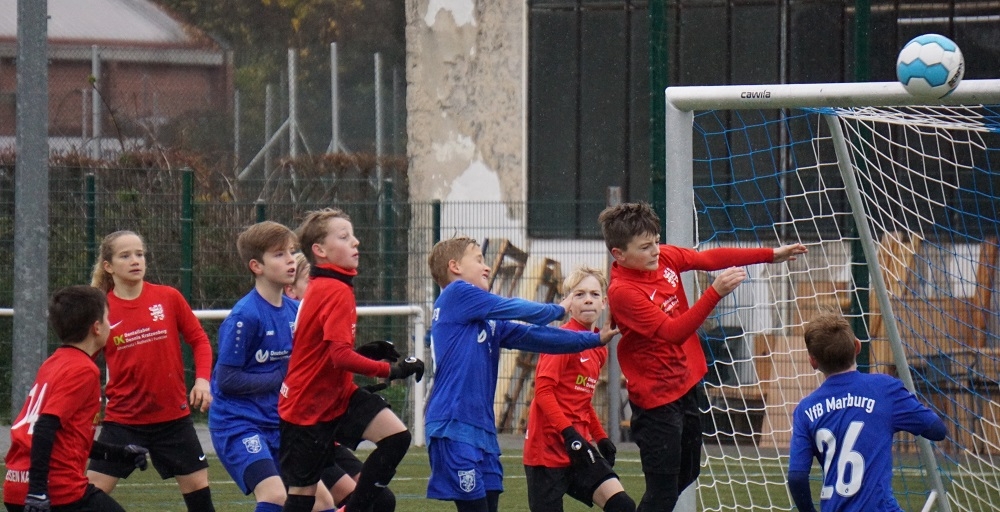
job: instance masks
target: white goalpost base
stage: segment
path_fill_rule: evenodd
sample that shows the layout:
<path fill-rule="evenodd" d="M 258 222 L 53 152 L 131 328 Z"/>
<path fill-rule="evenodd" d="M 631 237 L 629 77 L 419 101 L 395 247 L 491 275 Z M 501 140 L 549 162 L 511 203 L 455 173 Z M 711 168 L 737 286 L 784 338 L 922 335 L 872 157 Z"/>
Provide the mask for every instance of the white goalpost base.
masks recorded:
<path fill-rule="evenodd" d="M 673 87 L 666 89 L 666 243 L 701 248 L 724 246 L 762 247 L 801 242 L 811 251 L 794 263 L 749 268 L 751 279 L 721 303 L 705 327 L 706 348 L 712 365 L 705 386 L 709 400 L 703 466 L 695 493 L 682 510 L 793 510 L 784 482 L 794 404 L 819 385 L 821 376 L 808 365 L 801 326 L 819 311 L 838 310 L 851 320 L 865 347 L 859 364 L 862 370 L 893 374 L 945 419 L 950 436 L 938 444 L 899 435 L 893 452 L 896 496 L 905 510 L 1000 510 L 1000 487 L 995 476 L 1000 458 L 1000 292 L 996 293 L 1000 218 L 1000 80 L 965 80 L 952 93 L 932 106 L 909 94 L 898 82 L 872 83 Z M 685 275 L 686 289 L 696 297 L 710 284 L 711 275 Z"/>

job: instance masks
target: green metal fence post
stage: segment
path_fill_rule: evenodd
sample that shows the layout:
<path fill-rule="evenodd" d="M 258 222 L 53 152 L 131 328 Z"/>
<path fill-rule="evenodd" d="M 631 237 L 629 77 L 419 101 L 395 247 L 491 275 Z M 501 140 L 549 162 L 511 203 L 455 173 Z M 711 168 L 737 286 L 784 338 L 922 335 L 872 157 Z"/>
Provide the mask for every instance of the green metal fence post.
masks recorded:
<path fill-rule="evenodd" d="M 255 204 L 256 222 L 260 223 L 267 220 L 266 211 L 266 204 L 263 199 L 256 199 Z"/>
<path fill-rule="evenodd" d="M 394 186 L 392 178 L 387 178 L 383 183 L 383 199 L 381 203 L 383 224 L 382 229 L 383 250 L 382 287 L 383 295 L 382 302 L 388 304 L 396 303 L 393 284 L 395 269 L 400 268 L 396 264 L 394 232 L 395 222 L 393 203 L 394 197 Z M 383 330 L 386 337 L 393 332 L 398 317 L 392 316 L 385 316 L 383 322 Z"/>
<path fill-rule="evenodd" d="M 435 200 L 431 203 L 432 211 L 432 246 L 440 241 L 441 225 L 441 219 L 442 205 L 440 200 Z M 435 302 L 439 296 L 441 291 L 437 283 L 433 283 L 433 302 Z"/>
<path fill-rule="evenodd" d="M 857 291 L 852 297 L 851 305 L 852 325 L 856 336 L 861 340 L 870 339 L 865 316 L 870 312 L 869 279 L 869 272 L 861 241 L 857 235 L 858 227 L 852 222 L 850 230 L 852 235 L 856 237 L 851 244 L 852 255 L 851 272 Z M 870 78 L 870 56 L 871 4 L 870 0 L 855 0 L 855 26 L 854 77 L 856 82 L 867 82 Z M 870 343 L 864 343 L 857 359 L 859 371 L 868 373 L 872 365 L 870 349 Z M 863 127 L 860 135 L 867 141 L 871 141 L 872 133 Z M 859 157 L 858 162 L 863 169 L 866 164 L 867 159 Z M 862 144 L 854 147 L 869 147 Z"/>
<path fill-rule="evenodd" d="M 650 162 L 650 203 L 661 219 L 661 232 L 666 232 L 666 189 L 665 168 L 666 164 L 665 147 L 665 90 L 669 83 L 669 33 L 667 0 L 650 0 L 648 7 L 649 29 L 648 65 L 649 69 L 649 98 L 650 124 L 649 128 Z M 629 190 L 628 195 L 635 199 L 635 191 Z"/>
<path fill-rule="evenodd" d="M 97 255 L 96 212 L 96 176 L 92 173 L 88 173 L 85 178 L 86 228 L 86 244 L 87 262 L 92 263 L 96 261 Z M 90 282 L 91 278 L 88 269 L 84 268 L 83 282 Z"/>
<path fill-rule="evenodd" d="M 193 255 L 194 236 L 193 227 L 193 170 L 185 167 L 182 171 L 182 208 L 180 221 L 181 227 L 181 264 L 180 273 L 181 281 L 180 292 L 190 302 L 192 293 Z"/>

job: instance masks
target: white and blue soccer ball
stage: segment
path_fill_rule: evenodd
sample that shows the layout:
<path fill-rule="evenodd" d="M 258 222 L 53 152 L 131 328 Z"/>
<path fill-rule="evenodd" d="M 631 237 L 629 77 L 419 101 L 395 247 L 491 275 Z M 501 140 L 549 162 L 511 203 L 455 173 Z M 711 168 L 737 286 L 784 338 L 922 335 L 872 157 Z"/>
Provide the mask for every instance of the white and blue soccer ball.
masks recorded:
<path fill-rule="evenodd" d="M 936 34 L 925 34 L 914 38 L 903 47 L 897 59 L 897 77 L 907 91 L 915 96 L 932 99 L 940 99 L 951 93 L 958 85 L 964 74 L 964 59 L 960 49 L 953 41 L 944 36 Z"/>

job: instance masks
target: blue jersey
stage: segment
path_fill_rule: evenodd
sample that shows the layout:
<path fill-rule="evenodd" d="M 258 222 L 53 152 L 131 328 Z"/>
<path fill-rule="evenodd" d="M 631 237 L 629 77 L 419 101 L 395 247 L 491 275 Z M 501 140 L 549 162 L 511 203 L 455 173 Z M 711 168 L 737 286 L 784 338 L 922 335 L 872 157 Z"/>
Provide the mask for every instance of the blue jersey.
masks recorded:
<path fill-rule="evenodd" d="M 299 302 L 283 296 L 281 307 L 274 307 L 254 289 L 241 299 L 232 309 L 231 313 L 220 326 L 218 338 L 218 357 L 211 381 L 211 391 L 213 399 L 209 412 L 209 427 L 213 429 L 230 429 L 238 426 L 238 422 L 248 422 L 257 427 L 277 427 L 279 422 L 277 406 L 280 383 L 272 389 L 246 394 L 227 394 L 221 390 L 217 378 L 219 374 L 218 367 L 224 365 L 238 369 L 248 377 L 280 371 L 283 375 L 287 368 L 292 345 L 292 335 Z"/>
<path fill-rule="evenodd" d="M 819 388 L 801 401 L 794 411 L 793 434 L 790 449 L 789 472 L 800 471 L 809 473 L 814 456 L 823 468 L 823 482 L 820 495 L 820 508 L 823 512 L 838 511 L 902 511 L 892 493 L 892 440 L 895 432 L 904 431 L 917 435 L 942 422 L 935 413 L 923 405 L 895 377 L 879 374 L 866 374 L 852 371 L 829 376 Z"/>
<path fill-rule="evenodd" d="M 431 329 L 435 367 L 434 381 L 426 412 L 427 436 L 452 439 L 482 448 L 492 453 L 499 453 L 495 427 L 494 400 L 499 368 L 500 348 L 516 349 L 548 353 L 574 353 L 601 345 L 597 333 L 571 331 L 545 325 L 564 316 L 566 311 L 559 305 L 537 303 L 515 298 L 503 298 L 458 279 L 444 289 L 435 304 Z M 537 325 L 527 325 L 507 320 L 518 320 Z"/>

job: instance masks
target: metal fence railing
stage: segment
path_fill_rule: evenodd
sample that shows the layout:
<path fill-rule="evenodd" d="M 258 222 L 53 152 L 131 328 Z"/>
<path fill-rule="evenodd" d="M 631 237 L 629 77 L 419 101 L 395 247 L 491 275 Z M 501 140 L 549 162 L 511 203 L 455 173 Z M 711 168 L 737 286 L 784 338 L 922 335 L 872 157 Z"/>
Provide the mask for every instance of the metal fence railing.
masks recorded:
<path fill-rule="evenodd" d="M 436 293 L 426 261 L 433 242 L 458 234 L 471 236 L 483 243 L 490 264 L 496 261 L 503 240 L 530 253 L 531 244 L 526 238 L 526 203 L 457 203 L 409 202 L 405 170 L 400 165 L 384 165 L 379 173 L 371 162 L 340 165 L 336 171 L 311 169 L 304 165 L 257 180 L 224 180 L 193 170 L 54 166 L 50 170 L 49 264 L 49 292 L 66 285 L 89 283 L 101 237 L 119 229 L 135 230 L 147 243 L 147 279 L 179 288 L 195 310 L 228 310 L 253 284 L 238 262 L 235 241 L 242 228 L 261 220 L 273 220 L 295 228 L 305 212 L 332 205 L 348 211 L 360 242 L 361 260 L 355 289 L 359 306 L 416 306 L 429 314 Z M 504 293 L 538 300 L 530 286 L 552 270 L 546 261 L 562 261 L 565 274 L 574 261 L 588 260 L 594 265 L 606 258 L 599 240 L 586 243 L 567 242 L 558 248 L 535 245 L 536 253 L 522 270 L 520 287 L 506 286 Z M 13 169 L 0 163 L 0 270 L 0 308 L 13 308 L 13 186 Z M 425 352 L 430 359 L 429 338 L 414 332 L 413 322 L 403 316 L 376 315 L 359 317 L 358 340 L 392 339 L 409 353 Z M 0 397 L 0 422 L 9 422 L 12 372 L 15 358 L 11 316 L 0 314 Z M 392 387 L 388 398 L 411 419 L 412 390 Z M 529 378 L 512 409 L 523 413 L 531 394 Z M 202 323 L 213 342 L 221 319 L 205 318 Z M 497 408 L 500 417 L 504 397 L 499 396 Z M 516 417 L 508 430 L 520 428 Z M 50 336 L 50 350 L 56 341 Z"/>

